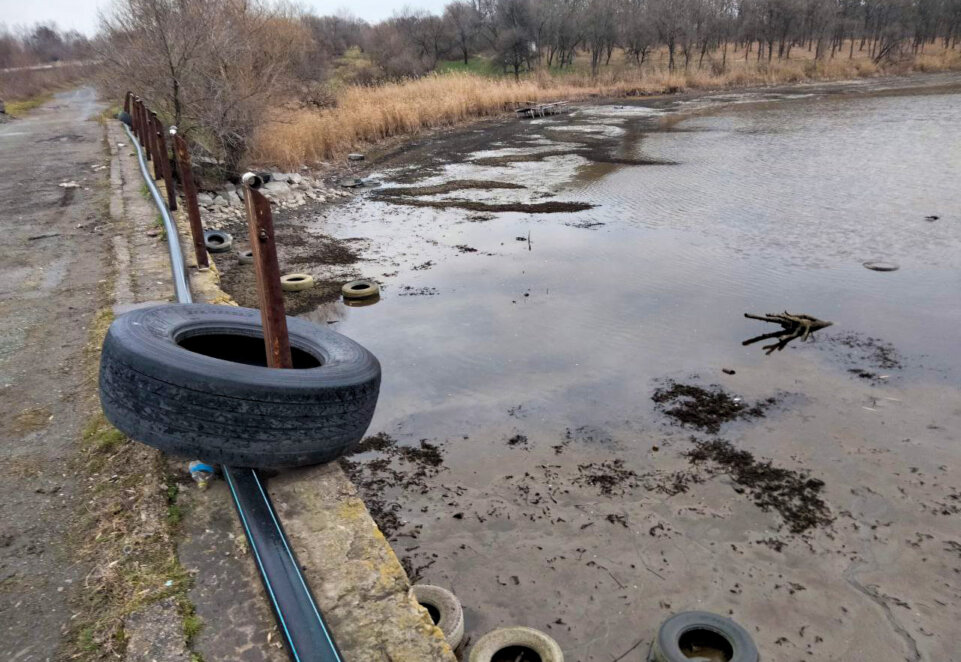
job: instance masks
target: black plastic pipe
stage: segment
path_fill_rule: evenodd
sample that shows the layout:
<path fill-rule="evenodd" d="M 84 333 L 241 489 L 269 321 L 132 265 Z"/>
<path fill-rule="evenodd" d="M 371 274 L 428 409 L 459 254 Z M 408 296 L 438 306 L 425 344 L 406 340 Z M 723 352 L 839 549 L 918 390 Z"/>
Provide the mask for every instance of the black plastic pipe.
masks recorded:
<path fill-rule="evenodd" d="M 292 658 L 299 662 L 343 662 L 343 658 L 320 611 L 304 577 L 268 495 L 256 470 L 223 466 L 223 472 L 227 481 L 270 602 Z"/>

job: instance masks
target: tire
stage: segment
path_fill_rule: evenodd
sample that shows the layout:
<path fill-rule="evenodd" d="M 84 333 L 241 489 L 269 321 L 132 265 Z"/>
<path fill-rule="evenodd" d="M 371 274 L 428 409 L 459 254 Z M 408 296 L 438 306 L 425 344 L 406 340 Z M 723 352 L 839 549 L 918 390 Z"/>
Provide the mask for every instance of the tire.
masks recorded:
<path fill-rule="evenodd" d="M 238 257 L 238 264 L 252 264 L 254 260 L 252 250 L 248 250 L 246 251 L 240 251 L 237 253 Z"/>
<path fill-rule="evenodd" d="M 308 274 L 300 273 L 294 273 L 285 275 L 281 277 L 281 286 L 284 291 L 291 292 L 303 291 L 314 287 L 315 283 L 313 277 Z"/>
<path fill-rule="evenodd" d="M 459 601 L 453 593 L 441 587 L 424 584 L 412 585 L 413 594 L 418 603 L 426 608 L 432 607 L 439 615 L 436 625 L 443 633 L 447 642 L 452 650 L 457 648 L 464 636 L 464 624 L 463 609 Z"/>
<path fill-rule="evenodd" d="M 135 310 L 116 319 L 110 327 L 103 345 L 100 368 L 100 400 L 108 421 L 130 437 L 170 453 L 201 459 L 208 463 L 257 468 L 285 468 L 330 462 L 351 449 L 363 436 L 371 420 L 378 396 L 381 372 L 377 359 L 359 344 L 335 332 L 295 318 L 287 318 L 295 369 L 267 369 L 259 310 L 203 304 L 171 304 Z"/>
<path fill-rule="evenodd" d="M 542 662 L 563 662 L 563 653 L 558 644 L 550 637 L 542 632 L 531 628 L 518 626 L 496 629 L 486 634 L 475 643 L 469 655 L 469 662 L 490 662 L 498 652 L 510 647 L 520 647 L 527 648 L 537 653 Z"/>
<path fill-rule="evenodd" d="M 204 233 L 205 246 L 209 253 L 222 253 L 230 251 L 232 244 L 232 236 L 228 233 L 217 230 L 209 230 Z"/>
<path fill-rule="evenodd" d="M 379 286 L 376 282 L 365 279 L 359 279 L 347 283 L 342 286 L 342 294 L 345 299 L 362 299 L 378 295 L 380 291 Z"/>
<path fill-rule="evenodd" d="M 890 272 L 899 270 L 899 265 L 895 263 L 877 260 L 870 260 L 862 263 L 865 268 L 876 271 L 883 272 Z"/>
<path fill-rule="evenodd" d="M 695 611 L 676 614 L 663 623 L 653 644 L 647 662 L 691 662 L 691 658 L 684 654 L 681 650 L 682 637 L 702 630 L 709 644 L 714 642 L 716 648 L 725 644 L 731 649 L 725 652 L 730 655 L 730 662 L 758 662 L 759 656 L 756 646 L 750 636 L 740 625 L 729 619 L 712 613 Z"/>

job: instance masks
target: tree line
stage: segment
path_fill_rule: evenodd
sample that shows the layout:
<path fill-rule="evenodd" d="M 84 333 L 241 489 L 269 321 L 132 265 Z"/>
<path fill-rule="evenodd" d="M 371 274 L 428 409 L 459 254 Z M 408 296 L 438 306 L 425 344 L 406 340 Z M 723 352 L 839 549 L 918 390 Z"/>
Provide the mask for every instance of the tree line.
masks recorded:
<path fill-rule="evenodd" d="M 0 69 L 31 66 L 86 59 L 92 55 L 92 45 L 88 38 L 75 31 L 61 31 L 54 24 L 42 23 L 17 31 L 11 31 L 6 28 L 0 28 Z"/>
<path fill-rule="evenodd" d="M 474 67 L 478 58 L 515 77 L 538 68 L 569 70 L 586 56 L 593 76 L 615 59 L 640 73 L 655 55 L 671 71 L 708 67 L 714 75 L 724 73 L 735 56 L 763 63 L 790 58 L 796 49 L 805 49 L 813 59 L 868 57 L 879 63 L 922 52 L 932 43 L 956 49 L 961 38 L 961 0 L 453 0 L 438 14 L 408 9 L 374 25 L 348 15 L 316 16 L 290 6 L 261 0 L 114 0 L 91 46 L 102 72 L 101 85 L 115 99 L 129 89 L 147 99 L 172 123 L 233 172 L 267 115 L 287 102 L 322 106 L 336 104 L 338 84 L 368 84 L 424 75 L 451 61 Z M 17 45 L 56 57 L 48 34 L 39 32 Z"/>
<path fill-rule="evenodd" d="M 330 16 L 306 18 L 326 58 L 335 59 L 353 45 L 367 52 L 387 76 L 410 76 L 432 71 L 440 60 L 461 59 L 466 65 L 473 55 L 489 55 L 499 67 L 516 75 L 539 66 L 569 68 L 580 51 L 589 57 L 592 74 L 610 62 L 618 48 L 636 65 L 642 65 L 656 48 L 666 49 L 669 69 L 703 67 L 707 59 L 715 69 L 727 66 L 728 46 L 740 47 L 741 56 L 763 61 L 789 58 L 793 49 L 806 48 L 817 59 L 866 54 L 876 62 L 922 52 L 926 45 L 940 41 L 945 48 L 956 48 L 961 37 L 961 0 L 457 0 L 448 4 L 441 15 L 409 10 L 373 26 L 349 17 Z"/>

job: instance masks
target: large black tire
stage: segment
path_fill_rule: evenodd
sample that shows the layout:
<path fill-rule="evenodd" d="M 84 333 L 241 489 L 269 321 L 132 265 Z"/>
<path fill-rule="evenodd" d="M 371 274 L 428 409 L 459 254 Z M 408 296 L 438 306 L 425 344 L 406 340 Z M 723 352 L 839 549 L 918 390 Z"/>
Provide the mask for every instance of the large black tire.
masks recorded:
<path fill-rule="evenodd" d="M 373 415 L 379 391 L 381 371 L 378 359 L 357 343 L 333 331 L 295 318 L 287 318 L 295 369 L 267 369 L 259 311 L 229 306 L 194 304 L 171 304 L 136 310 L 119 317 L 109 328 L 103 347 L 100 369 L 100 399 L 108 421 L 132 438 L 165 451 L 218 464 L 259 468 L 284 468 L 329 462 L 341 456 L 363 437 Z"/>
<path fill-rule="evenodd" d="M 660 628 L 649 655 L 648 662 L 690 662 L 691 658 L 682 651 L 681 647 L 686 637 L 692 637 L 691 643 L 696 643 L 698 638 L 716 650 L 723 650 L 726 658 L 732 662 L 759 662 L 759 656 L 756 646 L 746 630 L 730 619 L 708 612 L 693 611 L 679 613 L 667 619 Z"/>

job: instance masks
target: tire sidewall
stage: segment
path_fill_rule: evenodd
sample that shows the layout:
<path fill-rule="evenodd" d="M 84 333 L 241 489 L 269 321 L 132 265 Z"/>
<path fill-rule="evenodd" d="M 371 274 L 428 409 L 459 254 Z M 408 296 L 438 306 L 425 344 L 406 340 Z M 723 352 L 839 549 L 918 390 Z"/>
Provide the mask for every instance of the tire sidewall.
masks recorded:
<path fill-rule="evenodd" d="M 704 629 L 715 633 L 726 639 L 734 652 L 731 662 L 758 662 L 759 658 L 757 648 L 748 633 L 739 625 L 730 619 L 708 612 L 684 612 L 670 617 L 660 628 L 651 650 L 650 662 L 686 662 L 689 658 L 682 653 L 679 646 L 680 639 L 685 633 L 695 629 Z"/>

